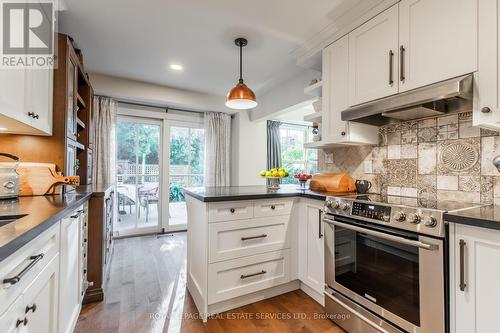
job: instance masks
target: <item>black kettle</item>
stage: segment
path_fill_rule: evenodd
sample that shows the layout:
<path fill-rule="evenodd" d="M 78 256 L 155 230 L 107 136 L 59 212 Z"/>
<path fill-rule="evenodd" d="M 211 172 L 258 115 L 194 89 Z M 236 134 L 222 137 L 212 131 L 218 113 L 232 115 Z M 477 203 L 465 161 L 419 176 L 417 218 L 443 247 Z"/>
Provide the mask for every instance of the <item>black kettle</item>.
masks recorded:
<path fill-rule="evenodd" d="M 372 183 L 370 181 L 366 180 L 356 180 L 355 183 L 357 193 L 363 194 L 368 192 L 368 190 L 372 187 Z"/>

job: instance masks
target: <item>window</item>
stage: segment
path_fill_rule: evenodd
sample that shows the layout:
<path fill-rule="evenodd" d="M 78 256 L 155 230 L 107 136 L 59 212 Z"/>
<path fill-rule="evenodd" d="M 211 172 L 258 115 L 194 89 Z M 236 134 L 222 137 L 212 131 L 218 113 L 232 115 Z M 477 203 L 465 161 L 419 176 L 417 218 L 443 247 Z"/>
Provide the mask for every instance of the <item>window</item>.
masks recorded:
<path fill-rule="evenodd" d="M 312 141 L 312 128 L 308 126 L 288 124 L 282 124 L 280 127 L 280 135 L 282 155 L 282 167 L 286 169 L 291 175 L 289 178 L 283 179 L 284 184 L 289 184 L 295 182 L 293 175 L 298 172 L 307 173 L 316 173 L 318 168 L 318 153 L 316 149 L 305 149 L 304 144 Z"/>

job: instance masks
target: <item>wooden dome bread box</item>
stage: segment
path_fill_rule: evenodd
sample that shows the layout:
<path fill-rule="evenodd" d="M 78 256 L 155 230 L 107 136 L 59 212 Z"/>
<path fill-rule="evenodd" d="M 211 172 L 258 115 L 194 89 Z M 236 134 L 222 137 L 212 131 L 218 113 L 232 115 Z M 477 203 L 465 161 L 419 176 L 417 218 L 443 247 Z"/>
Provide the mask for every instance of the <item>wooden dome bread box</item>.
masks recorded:
<path fill-rule="evenodd" d="M 314 191 L 326 192 L 335 193 L 347 193 L 356 191 L 355 182 L 353 178 L 349 175 L 345 173 L 323 173 L 314 175 L 309 184 L 309 188 Z"/>

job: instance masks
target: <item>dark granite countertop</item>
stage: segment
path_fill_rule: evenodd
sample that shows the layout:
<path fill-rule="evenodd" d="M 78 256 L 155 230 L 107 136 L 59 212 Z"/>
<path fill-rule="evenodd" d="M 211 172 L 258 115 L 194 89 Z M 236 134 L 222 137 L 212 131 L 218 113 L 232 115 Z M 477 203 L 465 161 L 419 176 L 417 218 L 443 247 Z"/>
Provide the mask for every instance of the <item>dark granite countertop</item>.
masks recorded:
<path fill-rule="evenodd" d="M 207 187 L 187 188 L 183 189 L 184 193 L 197 199 L 204 202 L 217 202 L 224 201 L 249 200 L 271 198 L 303 197 L 320 200 L 324 201 L 329 194 L 324 192 L 316 192 L 308 189 L 304 190 L 299 190 L 297 185 L 282 185 L 280 190 L 272 191 L 265 186 L 242 186 L 220 187 Z"/>
<path fill-rule="evenodd" d="M 496 205 L 489 205 L 487 206 L 479 207 L 446 214 L 444 217 L 446 221 L 451 222 L 458 224 L 462 224 L 479 227 L 500 230 L 500 206 Z"/>
<path fill-rule="evenodd" d="M 27 215 L 12 222 L 0 227 L 0 262 L 42 233 L 74 209 L 86 201 L 92 196 L 93 192 L 91 186 L 80 186 L 74 191 L 69 192 L 63 195 L 52 195 L 44 196 L 24 197 L 14 200 L 0 200 L 0 216 L 4 217 L 8 216 Z"/>

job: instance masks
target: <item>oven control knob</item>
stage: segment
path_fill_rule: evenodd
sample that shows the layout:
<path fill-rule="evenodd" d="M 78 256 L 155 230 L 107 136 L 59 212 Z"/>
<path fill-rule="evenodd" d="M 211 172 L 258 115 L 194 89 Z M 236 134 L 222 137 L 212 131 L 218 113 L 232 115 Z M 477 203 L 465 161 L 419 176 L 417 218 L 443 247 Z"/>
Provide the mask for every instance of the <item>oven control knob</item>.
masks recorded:
<path fill-rule="evenodd" d="M 409 215 L 409 222 L 413 223 L 414 224 L 419 224 L 421 221 L 421 216 L 415 213 L 413 213 Z"/>
<path fill-rule="evenodd" d="M 341 203 L 340 205 L 340 209 L 346 211 L 350 209 L 350 205 L 347 203 Z"/>
<path fill-rule="evenodd" d="M 433 216 L 429 216 L 424 223 L 425 226 L 430 227 L 435 227 L 437 226 L 437 222 L 436 218 L 432 217 Z"/>
<path fill-rule="evenodd" d="M 405 213 L 401 211 L 401 212 L 396 213 L 395 217 L 397 221 L 402 222 L 404 222 L 406 219 L 406 215 Z"/>
<path fill-rule="evenodd" d="M 326 207 L 331 208 L 335 207 L 334 206 L 334 201 L 330 200 L 327 200 L 325 203 Z"/>

